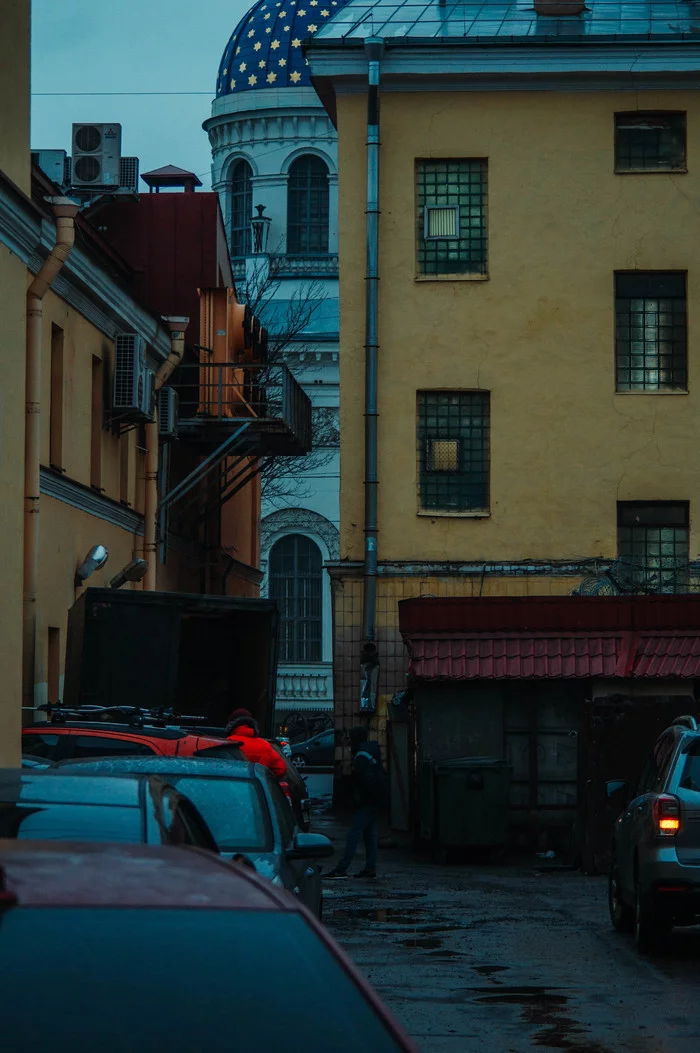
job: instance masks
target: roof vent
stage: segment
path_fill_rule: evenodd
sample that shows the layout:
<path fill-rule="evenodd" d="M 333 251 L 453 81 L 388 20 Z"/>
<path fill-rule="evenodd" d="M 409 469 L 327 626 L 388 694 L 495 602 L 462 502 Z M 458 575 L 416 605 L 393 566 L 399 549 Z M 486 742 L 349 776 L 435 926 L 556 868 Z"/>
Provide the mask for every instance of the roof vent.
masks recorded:
<path fill-rule="evenodd" d="M 551 17 L 574 16 L 581 14 L 585 9 L 585 0 L 534 0 L 534 7 L 535 11 L 538 15 Z"/>

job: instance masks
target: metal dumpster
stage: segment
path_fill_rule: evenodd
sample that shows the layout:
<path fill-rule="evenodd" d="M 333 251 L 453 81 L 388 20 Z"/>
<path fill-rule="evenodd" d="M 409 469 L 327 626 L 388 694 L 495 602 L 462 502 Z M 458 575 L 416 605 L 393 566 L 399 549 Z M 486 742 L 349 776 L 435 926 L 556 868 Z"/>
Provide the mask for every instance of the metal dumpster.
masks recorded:
<path fill-rule="evenodd" d="M 489 757 L 467 757 L 435 762 L 423 762 L 421 774 L 420 802 L 421 838 L 444 850 L 462 847 L 498 847 L 506 844 L 508 835 L 508 802 L 511 771 L 510 765 L 505 760 Z"/>

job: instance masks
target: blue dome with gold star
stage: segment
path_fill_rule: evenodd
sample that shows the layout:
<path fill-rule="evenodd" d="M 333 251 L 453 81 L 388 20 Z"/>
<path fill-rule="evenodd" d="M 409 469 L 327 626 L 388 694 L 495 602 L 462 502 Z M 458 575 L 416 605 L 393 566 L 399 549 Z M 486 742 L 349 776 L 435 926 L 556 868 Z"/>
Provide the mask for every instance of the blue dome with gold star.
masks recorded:
<path fill-rule="evenodd" d="M 345 4 L 346 0 L 259 0 L 241 20 L 230 39 L 221 60 L 216 91 L 217 97 L 268 87 L 306 86 L 310 84 L 308 63 L 302 52 L 302 42 L 313 35 Z"/>

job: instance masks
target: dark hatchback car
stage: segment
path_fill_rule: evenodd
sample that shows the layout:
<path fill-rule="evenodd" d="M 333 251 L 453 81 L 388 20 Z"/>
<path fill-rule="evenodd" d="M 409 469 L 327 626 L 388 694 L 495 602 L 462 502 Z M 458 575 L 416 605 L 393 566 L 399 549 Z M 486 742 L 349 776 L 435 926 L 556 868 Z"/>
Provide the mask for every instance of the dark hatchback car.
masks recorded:
<path fill-rule="evenodd" d="M 291 748 L 292 754 L 291 758 L 293 765 L 297 768 L 303 768 L 307 766 L 320 766 L 325 767 L 333 765 L 335 756 L 335 733 L 334 729 L 329 729 L 303 742 L 292 744 Z"/>
<path fill-rule="evenodd" d="M 299 903 L 246 869 L 194 849 L 146 848 L 139 846 L 0 842 L 0 969 L 2 973 L 2 1040 L 7 1053 L 218 1053 L 256 1053 L 279 1050 L 289 1053 L 417 1053 L 412 1045 L 338 945 Z"/>
<path fill-rule="evenodd" d="M 300 831 L 287 801 L 276 780 L 264 766 L 245 762 L 188 758 L 107 757 L 89 761 L 59 762 L 54 771 L 89 776 L 110 773 L 146 773 L 159 776 L 187 797 L 195 806 L 207 824 L 224 856 L 243 854 L 252 862 L 257 871 L 275 884 L 292 892 L 318 917 L 321 912 L 321 880 L 317 860 L 333 854 L 333 845 L 326 837 Z"/>
<path fill-rule="evenodd" d="M 70 840 L 197 846 L 218 853 L 218 848 L 210 831 L 192 803 L 161 777 L 147 775 L 99 776 L 85 777 L 60 773 L 53 769 L 35 771 L 0 769 L 0 838 L 65 841 Z"/>

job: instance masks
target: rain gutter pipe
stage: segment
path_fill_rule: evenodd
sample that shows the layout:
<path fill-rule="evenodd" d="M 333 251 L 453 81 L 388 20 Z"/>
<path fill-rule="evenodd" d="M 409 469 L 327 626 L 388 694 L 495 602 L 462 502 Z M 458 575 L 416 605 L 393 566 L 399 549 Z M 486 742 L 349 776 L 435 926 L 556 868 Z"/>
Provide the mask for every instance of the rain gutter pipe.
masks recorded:
<path fill-rule="evenodd" d="M 79 204 L 66 197 L 48 197 L 47 201 L 51 205 L 56 221 L 55 242 L 49 254 L 29 286 L 26 296 L 25 423 L 23 575 L 23 705 L 27 710 L 34 707 L 37 596 L 39 570 L 40 519 L 41 373 L 43 322 L 43 301 L 51 285 L 61 270 L 73 247 L 75 235 L 75 217 L 79 210 Z"/>
<path fill-rule="evenodd" d="M 378 504 L 378 383 L 378 288 L 379 284 L 378 261 L 379 237 L 379 108 L 380 62 L 384 46 L 382 38 L 370 37 L 365 40 L 365 50 L 368 61 L 367 160 L 366 235 L 365 398 L 365 498 L 364 547 L 364 602 L 363 619 L 364 641 L 374 645 L 376 630 Z"/>
<path fill-rule="evenodd" d="M 147 561 L 148 567 L 142 583 L 144 591 L 155 591 L 157 586 L 157 548 L 159 445 L 158 411 L 156 399 L 154 420 L 146 425 L 145 489 L 144 504 L 144 533 L 143 558 Z M 170 331 L 171 349 L 170 355 L 157 371 L 154 384 L 155 394 L 163 387 L 183 358 L 185 349 L 185 331 L 189 323 L 189 317 L 162 316 Z"/>

